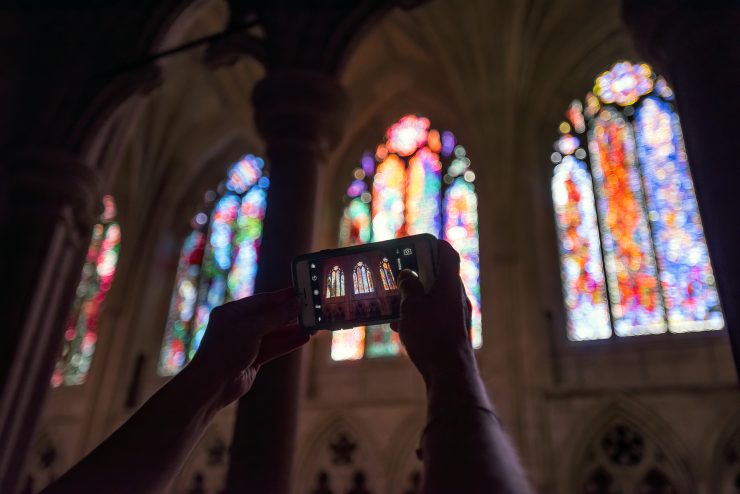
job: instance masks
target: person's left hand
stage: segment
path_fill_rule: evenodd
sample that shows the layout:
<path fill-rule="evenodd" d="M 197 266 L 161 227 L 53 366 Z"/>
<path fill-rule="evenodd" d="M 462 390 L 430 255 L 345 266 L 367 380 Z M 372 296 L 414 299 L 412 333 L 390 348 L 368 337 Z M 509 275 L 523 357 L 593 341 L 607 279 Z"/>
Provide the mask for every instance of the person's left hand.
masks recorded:
<path fill-rule="evenodd" d="M 198 350 L 188 368 L 202 379 L 219 384 L 218 404 L 223 407 L 244 395 L 251 387 L 261 365 L 298 348 L 309 340 L 309 333 L 293 322 L 301 309 L 300 301 L 294 294 L 291 287 L 277 291 L 259 294 L 216 307 L 211 311 L 207 328 Z"/>

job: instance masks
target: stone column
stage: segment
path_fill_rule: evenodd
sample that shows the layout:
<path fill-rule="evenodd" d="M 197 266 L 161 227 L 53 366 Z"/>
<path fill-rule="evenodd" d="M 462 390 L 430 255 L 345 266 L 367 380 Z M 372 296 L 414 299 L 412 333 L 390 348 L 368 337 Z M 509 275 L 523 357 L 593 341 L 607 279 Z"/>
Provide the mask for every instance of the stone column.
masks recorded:
<path fill-rule="evenodd" d="M 259 259 L 259 271 L 255 292 L 269 291 L 291 285 L 291 261 L 295 256 L 311 251 L 316 203 L 317 169 L 341 134 L 346 105 L 346 95 L 334 78 L 318 72 L 302 70 L 274 70 L 256 86 L 253 95 L 258 129 L 266 141 L 271 183 Z M 239 402 L 227 484 L 227 492 L 290 492 L 298 405 L 298 386 L 301 353 L 297 352 L 262 367 L 253 389 Z"/>
<path fill-rule="evenodd" d="M 0 333 L 0 469 L 0 492 L 13 492 L 40 412 L 63 335 L 62 330 L 70 309 L 90 233 L 100 206 L 98 181 L 93 170 L 72 156 L 61 152 L 34 152 L 5 157 L 2 166 L 3 203 L 0 212 L 3 223 L 3 281 L 6 295 L 2 298 L 3 329 Z"/>
<path fill-rule="evenodd" d="M 732 345 L 736 366 L 740 373 L 740 251 L 740 109 L 740 8 L 736 2 L 694 2 L 660 3 L 625 0 L 623 6 L 624 18 L 632 33 L 638 49 L 669 81 L 674 89 L 707 242 L 718 286 L 725 319 Z"/>

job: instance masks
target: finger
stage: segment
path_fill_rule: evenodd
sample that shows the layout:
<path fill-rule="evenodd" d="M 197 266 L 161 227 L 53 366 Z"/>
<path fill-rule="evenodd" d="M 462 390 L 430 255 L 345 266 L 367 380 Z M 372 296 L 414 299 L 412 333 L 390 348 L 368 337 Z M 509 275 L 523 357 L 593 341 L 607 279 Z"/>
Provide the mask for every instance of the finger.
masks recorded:
<path fill-rule="evenodd" d="M 291 321 L 299 314 L 301 307 L 300 301 L 291 287 L 272 292 L 266 292 L 225 304 L 222 309 L 233 324 L 239 320 L 250 321 L 250 325 L 254 327 L 258 334 L 264 334 Z"/>
<path fill-rule="evenodd" d="M 438 279 L 443 279 L 447 280 L 459 277 L 460 269 L 460 257 L 457 251 L 445 240 L 438 240 Z"/>
<path fill-rule="evenodd" d="M 398 280 L 399 287 L 402 294 L 402 298 L 408 298 L 424 294 L 424 288 L 418 276 L 415 272 L 408 269 L 404 269 L 399 273 Z"/>
<path fill-rule="evenodd" d="M 472 314 L 473 308 L 472 303 L 469 297 L 468 298 L 467 291 L 465 285 L 462 281 L 462 278 L 460 282 L 460 283 L 462 291 L 462 297 L 465 302 L 466 307 L 469 314 Z"/>
<path fill-rule="evenodd" d="M 285 354 L 289 353 L 305 344 L 310 338 L 309 334 L 297 324 L 290 324 L 273 330 L 267 334 L 262 338 L 259 352 L 255 360 L 253 365 L 259 366 Z"/>

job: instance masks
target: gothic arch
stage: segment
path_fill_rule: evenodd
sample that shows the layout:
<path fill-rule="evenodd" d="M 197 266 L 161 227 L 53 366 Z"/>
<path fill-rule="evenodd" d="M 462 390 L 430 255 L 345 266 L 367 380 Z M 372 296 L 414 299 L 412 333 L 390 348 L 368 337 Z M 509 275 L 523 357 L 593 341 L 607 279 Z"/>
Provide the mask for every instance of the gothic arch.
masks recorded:
<path fill-rule="evenodd" d="M 229 450 L 232 439 L 232 428 L 235 406 L 231 406 L 222 412 L 206 431 L 193 449 L 183 467 L 180 471 L 172 485 L 172 492 L 198 492 L 195 488 L 201 488 L 208 492 L 219 492 L 224 487 L 229 463 Z"/>
<path fill-rule="evenodd" d="M 317 485 L 321 472 L 326 472 L 328 479 L 328 485 L 336 493 L 344 492 L 355 485 L 357 472 L 362 472 L 368 489 L 372 492 L 382 492 L 384 475 L 384 470 L 380 460 L 380 448 L 371 435 L 373 427 L 358 417 L 336 411 L 323 418 L 302 440 L 302 449 L 296 457 L 296 473 L 295 494 L 309 494 Z"/>
<path fill-rule="evenodd" d="M 96 160 L 111 168 L 106 180 L 118 202 L 120 223 L 126 234 L 127 248 L 123 251 L 119 266 L 121 273 L 107 307 L 129 307 L 122 301 L 126 293 L 139 293 L 136 287 L 146 287 L 170 265 L 156 253 L 177 258 L 180 242 L 186 233 L 192 215 L 197 209 L 205 191 L 217 185 L 229 164 L 248 152 L 259 152 L 263 145 L 251 120 L 251 108 L 241 111 L 248 103 L 248 98 L 237 93 L 235 79 L 246 89 L 259 78 L 259 71 L 248 63 L 209 73 L 202 65 L 202 54 L 195 53 L 164 67 L 164 85 L 145 97 L 137 96 L 136 109 L 128 101 L 103 135 L 113 141 L 112 145 L 102 144 L 95 148 Z M 162 325 L 151 324 L 145 331 L 133 330 L 137 325 L 121 325 L 122 333 L 116 332 L 112 347 L 130 356 L 135 348 L 159 347 Z M 188 12 L 205 17 L 200 21 L 187 23 L 201 30 L 216 26 L 213 12 L 202 9 Z M 216 95 L 193 110 L 189 104 L 189 91 L 210 91 Z M 105 373 L 121 373 L 126 380 L 134 360 L 128 357 L 123 370 L 117 365 L 106 366 Z M 186 77 L 170 77 L 183 74 L 183 69 L 200 71 L 195 81 Z M 239 110 L 226 110 L 223 106 L 224 101 Z M 157 267 L 140 259 L 159 260 Z M 148 345 L 148 333 L 157 333 Z M 131 313 L 124 313 L 123 318 L 136 318 Z M 166 281 L 170 284 L 174 276 L 168 276 Z M 126 118 L 133 119 L 127 126 Z"/>
<path fill-rule="evenodd" d="M 678 494 L 690 494 L 694 492 L 694 479 L 691 471 L 688 452 L 669 425 L 643 404 L 625 397 L 617 396 L 604 401 L 593 412 L 588 414 L 591 418 L 583 421 L 584 426 L 577 426 L 571 437 L 575 438 L 567 454 L 559 483 L 563 492 L 587 493 L 586 485 L 597 485 L 603 488 L 619 485 L 626 492 L 631 492 L 644 482 L 652 480 L 669 482 L 675 489 L 666 491 Z"/>
<path fill-rule="evenodd" d="M 419 473 L 421 479 L 423 466 L 416 453 L 420 443 L 420 436 L 425 424 L 426 417 L 423 409 L 416 409 L 407 415 L 392 432 L 388 446 L 384 455 L 384 467 L 388 474 L 385 492 L 392 493 L 400 493 L 410 489 L 414 484 L 414 474 Z"/>
<path fill-rule="evenodd" d="M 740 409 L 736 409 L 731 413 L 727 414 L 732 418 L 721 422 L 719 427 L 714 429 L 705 436 L 714 440 L 707 441 L 707 446 L 711 448 L 703 456 L 706 460 L 704 467 L 706 473 L 705 478 L 710 479 L 710 492 L 720 494 L 735 494 L 740 483 Z"/>
<path fill-rule="evenodd" d="M 24 473 L 21 477 L 20 485 L 32 492 L 37 492 L 63 474 L 71 465 L 74 453 L 64 444 L 69 437 L 70 429 L 69 425 L 75 422 L 75 418 L 61 414 L 44 420 L 36 434 L 29 452 Z"/>

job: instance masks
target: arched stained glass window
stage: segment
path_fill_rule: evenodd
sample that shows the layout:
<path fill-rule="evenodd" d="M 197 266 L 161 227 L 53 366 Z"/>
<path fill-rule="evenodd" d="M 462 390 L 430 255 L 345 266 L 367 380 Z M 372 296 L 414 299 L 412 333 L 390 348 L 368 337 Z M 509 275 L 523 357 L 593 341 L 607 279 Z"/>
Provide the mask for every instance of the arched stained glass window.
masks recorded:
<path fill-rule="evenodd" d="M 63 348 L 52 375 L 51 386 L 83 384 L 89 370 L 97 339 L 97 332 L 103 304 L 114 278 L 119 254 L 121 235 L 119 223 L 115 222 L 116 211 L 115 202 L 112 196 L 108 195 L 103 198 L 103 212 L 98 223 L 94 227 L 72 309 L 65 329 Z"/>
<path fill-rule="evenodd" d="M 326 290 L 326 298 L 342 297 L 345 296 L 344 273 L 338 266 L 334 266 L 327 277 Z"/>
<path fill-rule="evenodd" d="M 383 258 L 379 266 L 380 276 L 381 276 L 384 288 L 386 291 L 391 290 L 395 290 L 398 288 L 392 271 L 389 262 L 387 258 Z"/>
<path fill-rule="evenodd" d="M 353 275 L 354 293 L 359 294 L 371 293 L 375 291 L 374 289 L 372 273 L 366 264 L 360 261 L 355 266 Z"/>
<path fill-rule="evenodd" d="M 200 212 L 192 220 L 193 229 L 184 242 L 180 255 L 159 364 L 159 374 L 164 375 L 174 375 L 192 358 L 199 345 L 207 324 L 210 311 L 217 306 L 229 301 L 252 295 L 257 269 L 257 263 L 267 199 L 269 180 L 263 171 L 264 163 L 261 158 L 250 155 L 246 155 L 231 167 L 224 182 L 219 187 L 220 194 L 210 191 L 205 195 L 211 213 Z"/>
<path fill-rule="evenodd" d="M 464 148 L 458 144 L 452 132 L 432 129 L 427 118 L 407 114 L 388 129 L 383 143 L 376 148 L 374 153 L 365 153 L 346 192 L 346 208 L 340 221 L 339 242 L 342 246 L 355 245 L 421 233 L 429 233 L 449 241 L 461 255 L 461 275 L 474 309 L 471 339 L 475 348 L 481 345 L 477 199 L 473 183 L 475 178 Z M 368 357 L 394 356 L 402 352 L 398 336 L 386 325 L 356 328 L 333 333 L 331 357 L 335 360 L 352 360 Z M 379 275 L 384 289 L 396 289 L 397 285 L 390 270 L 381 263 Z"/>
<path fill-rule="evenodd" d="M 560 246 L 561 269 L 565 302 L 568 315 L 568 337 L 572 340 L 608 339 L 612 333 L 623 336 L 722 329 L 724 324 L 689 169 L 678 117 L 672 104 L 672 89 L 648 65 L 620 62 L 597 77 L 593 91 L 586 96 L 585 104 L 576 99 L 569 107 L 551 158 L 555 165 L 552 182 L 552 192 Z"/>

